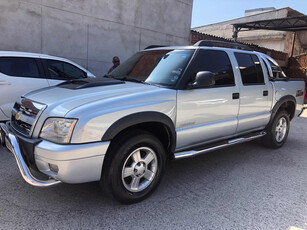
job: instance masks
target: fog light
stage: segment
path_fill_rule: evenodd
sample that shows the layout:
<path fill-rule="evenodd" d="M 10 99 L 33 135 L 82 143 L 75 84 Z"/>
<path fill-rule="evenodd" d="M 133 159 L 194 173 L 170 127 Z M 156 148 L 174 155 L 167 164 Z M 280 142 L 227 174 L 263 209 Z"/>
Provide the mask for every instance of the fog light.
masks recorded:
<path fill-rule="evenodd" d="M 53 172 L 58 173 L 59 170 L 57 165 L 51 164 L 50 163 L 48 164 L 51 171 Z"/>

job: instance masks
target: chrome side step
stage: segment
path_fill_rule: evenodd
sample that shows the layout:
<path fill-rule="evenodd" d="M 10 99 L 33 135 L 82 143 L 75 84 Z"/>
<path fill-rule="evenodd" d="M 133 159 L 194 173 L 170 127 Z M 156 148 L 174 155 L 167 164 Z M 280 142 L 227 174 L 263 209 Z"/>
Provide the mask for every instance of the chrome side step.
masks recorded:
<path fill-rule="evenodd" d="M 263 131 L 261 132 L 251 136 L 238 138 L 226 141 L 226 142 L 221 143 L 214 146 L 211 145 L 211 146 L 198 151 L 194 150 L 182 152 L 175 153 L 174 156 L 175 160 L 180 159 L 192 157 L 209 152 L 220 149 L 237 144 L 246 142 L 254 140 L 266 135 L 266 132 Z"/>

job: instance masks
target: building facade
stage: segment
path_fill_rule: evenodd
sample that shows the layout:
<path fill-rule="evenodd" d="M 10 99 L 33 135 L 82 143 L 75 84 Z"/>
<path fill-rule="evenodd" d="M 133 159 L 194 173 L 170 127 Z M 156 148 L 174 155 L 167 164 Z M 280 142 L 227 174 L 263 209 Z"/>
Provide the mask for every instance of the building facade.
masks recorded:
<path fill-rule="evenodd" d="M 307 32 L 297 32 L 296 37 L 294 39 L 295 34 L 292 32 L 279 31 L 265 30 L 251 30 L 247 31 L 243 31 L 239 32 L 238 37 L 238 41 L 253 44 L 259 45 L 259 46 L 279 51 L 287 53 L 289 56 L 292 55 L 292 48 L 293 50 L 293 55 L 298 55 L 302 53 L 307 52 Z M 268 20 L 273 19 L 291 17 L 301 16 L 305 15 L 301 13 L 288 7 L 280 9 L 268 8 L 263 8 L 245 11 L 245 16 L 227 21 L 217 23 L 193 28 L 195 31 L 229 39 L 232 39 L 233 33 L 233 28 L 232 24 L 239 23 L 243 23 L 262 20 Z M 292 45 L 294 40 L 294 46 Z"/>
<path fill-rule="evenodd" d="M 48 54 L 67 58 L 85 67 L 98 76 L 104 75 L 111 66 L 112 56 L 118 56 L 124 60 L 134 53 L 150 45 L 185 45 L 190 43 L 190 29 L 193 0 L 94 0 L 8 0 L 0 0 L 0 50 L 34 52 Z"/>

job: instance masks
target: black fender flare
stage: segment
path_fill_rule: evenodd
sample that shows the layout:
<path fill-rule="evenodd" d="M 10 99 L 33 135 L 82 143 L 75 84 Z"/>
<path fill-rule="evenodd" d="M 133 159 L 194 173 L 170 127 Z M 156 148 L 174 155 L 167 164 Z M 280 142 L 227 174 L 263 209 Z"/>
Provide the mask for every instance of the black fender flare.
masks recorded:
<path fill-rule="evenodd" d="M 170 137 L 170 149 L 171 153 L 173 153 L 175 149 L 176 145 L 176 132 L 174 124 L 172 120 L 166 115 L 162 113 L 151 111 L 153 112 L 141 112 L 128 115 L 118 120 L 111 125 L 104 134 L 102 138 L 102 141 L 110 141 L 118 134 L 122 131 L 132 126 L 141 124 L 143 123 L 154 122 L 162 124 L 167 130 Z"/>
<path fill-rule="evenodd" d="M 291 95 L 286 95 L 288 96 L 284 96 L 280 98 L 274 106 L 272 110 L 271 116 L 269 124 L 272 122 L 276 114 L 280 108 L 282 104 L 286 103 L 284 102 L 289 102 L 289 101 L 294 103 L 296 109 L 296 105 L 297 103 L 295 97 Z M 294 117 L 290 117 L 291 120 Z M 295 114 L 295 111 L 294 112 Z"/>

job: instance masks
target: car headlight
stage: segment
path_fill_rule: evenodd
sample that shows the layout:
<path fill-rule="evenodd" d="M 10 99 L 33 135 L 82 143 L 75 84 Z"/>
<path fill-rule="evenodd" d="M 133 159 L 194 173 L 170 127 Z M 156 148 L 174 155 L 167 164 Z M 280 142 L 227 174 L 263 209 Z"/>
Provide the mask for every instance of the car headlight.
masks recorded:
<path fill-rule="evenodd" d="M 39 136 L 44 139 L 52 142 L 59 143 L 69 143 L 71 138 L 72 133 L 75 125 L 77 121 L 77 119 L 56 118 L 48 118 L 45 122 L 42 128 Z"/>

